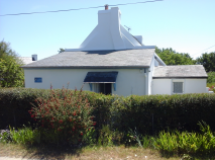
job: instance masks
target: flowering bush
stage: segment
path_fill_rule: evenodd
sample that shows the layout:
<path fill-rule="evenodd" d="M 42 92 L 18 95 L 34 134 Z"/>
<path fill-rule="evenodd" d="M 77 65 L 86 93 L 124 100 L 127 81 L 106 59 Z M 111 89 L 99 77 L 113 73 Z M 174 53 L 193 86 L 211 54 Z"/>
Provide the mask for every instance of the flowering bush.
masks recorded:
<path fill-rule="evenodd" d="M 77 143 L 77 142 L 82 140 L 82 138 L 86 131 L 92 129 L 90 128 L 97 123 L 92 121 L 93 117 L 90 114 L 92 110 L 88 101 L 82 91 L 76 91 L 78 90 L 73 91 L 69 90 L 63 88 L 63 89 L 56 91 L 52 90 L 49 99 L 41 98 L 36 99 L 37 106 L 34 106 L 29 112 L 31 115 L 31 117 L 38 121 L 41 126 L 46 129 L 55 131 L 53 133 L 57 132 L 65 138 L 62 139 L 73 143 Z"/>
<path fill-rule="evenodd" d="M 210 85 L 208 82 L 207 87 L 208 87 L 210 88 L 207 90 L 212 91 L 215 93 L 215 83 L 211 83 Z"/>

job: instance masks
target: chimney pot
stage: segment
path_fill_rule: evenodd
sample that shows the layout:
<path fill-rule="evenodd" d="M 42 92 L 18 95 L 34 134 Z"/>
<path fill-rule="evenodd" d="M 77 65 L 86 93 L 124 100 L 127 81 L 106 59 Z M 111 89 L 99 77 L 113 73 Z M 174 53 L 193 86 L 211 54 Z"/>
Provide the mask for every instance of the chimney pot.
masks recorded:
<path fill-rule="evenodd" d="M 108 4 L 105 5 L 105 10 L 108 10 Z"/>

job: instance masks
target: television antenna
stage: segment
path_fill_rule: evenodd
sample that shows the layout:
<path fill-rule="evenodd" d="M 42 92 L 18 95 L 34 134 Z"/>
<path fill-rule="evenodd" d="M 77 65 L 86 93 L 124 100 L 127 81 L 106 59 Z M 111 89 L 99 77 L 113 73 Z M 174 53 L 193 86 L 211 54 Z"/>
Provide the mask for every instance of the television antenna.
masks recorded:
<path fill-rule="evenodd" d="M 128 32 L 130 32 L 131 28 L 126 26 L 127 25 L 123 25 L 127 28 Z"/>

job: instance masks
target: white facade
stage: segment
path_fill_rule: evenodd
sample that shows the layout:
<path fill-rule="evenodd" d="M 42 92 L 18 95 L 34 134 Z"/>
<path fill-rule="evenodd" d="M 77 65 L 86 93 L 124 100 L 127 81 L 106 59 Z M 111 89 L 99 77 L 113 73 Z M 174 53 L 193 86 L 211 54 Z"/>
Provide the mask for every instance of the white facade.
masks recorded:
<path fill-rule="evenodd" d="M 140 69 L 86 69 L 25 69 L 25 87 L 28 88 L 49 89 L 51 84 L 52 84 L 53 88 L 58 88 L 67 87 L 68 82 L 69 84 L 69 89 L 73 89 L 77 88 L 78 90 L 81 89 L 82 85 L 84 84 L 83 89 L 84 90 L 89 90 L 90 92 L 90 87 L 88 83 L 83 84 L 83 82 L 88 72 L 99 72 L 118 71 L 118 74 L 116 82 L 116 90 L 115 92 L 112 84 L 112 94 L 127 96 L 132 94 L 137 95 L 145 95 L 145 89 L 146 77 L 144 76 L 144 72 Z M 35 82 L 34 78 L 42 78 L 42 82 Z M 93 85 L 93 90 L 91 91 L 95 91 L 94 84 Z"/>
<path fill-rule="evenodd" d="M 187 78 L 181 79 L 174 78 L 172 79 L 153 79 L 152 84 L 152 94 L 166 94 L 170 95 L 174 94 L 178 94 L 179 93 L 174 93 L 173 88 L 173 83 L 176 82 L 182 82 L 183 84 L 183 93 L 181 94 L 194 93 L 209 93 L 206 90 L 206 86 L 207 80 L 205 79 L 185 79 Z"/>
<path fill-rule="evenodd" d="M 107 81 L 85 81 L 89 83 L 84 83 L 85 76 L 90 72 L 110 72 L 117 71 L 118 73 L 116 80 L 109 82 L 113 86 L 107 85 L 111 89 L 111 93 L 124 96 L 135 95 L 168 94 L 168 95 L 175 94 L 177 88 L 178 89 L 177 93 L 181 94 L 190 93 L 206 93 L 206 84 L 207 74 L 202 66 L 176 66 L 172 68 L 163 62 L 154 51 L 155 46 L 145 46 L 142 42 L 142 36 L 132 36 L 121 24 L 121 13 L 118 7 L 114 7 L 109 10 L 103 10 L 98 12 L 98 24 L 92 32 L 88 35 L 79 48 L 73 49 L 65 49 L 65 52 L 59 54 L 37 62 L 24 66 L 25 78 L 25 88 L 34 88 L 49 89 L 51 84 L 55 88 L 67 87 L 68 82 L 69 84 L 69 89 L 81 89 L 82 85 L 84 90 L 98 92 L 99 83 L 107 83 Z M 174 78 L 170 78 L 172 74 L 175 77 L 181 77 L 180 79 Z M 186 78 L 187 77 L 192 77 L 192 79 Z"/>

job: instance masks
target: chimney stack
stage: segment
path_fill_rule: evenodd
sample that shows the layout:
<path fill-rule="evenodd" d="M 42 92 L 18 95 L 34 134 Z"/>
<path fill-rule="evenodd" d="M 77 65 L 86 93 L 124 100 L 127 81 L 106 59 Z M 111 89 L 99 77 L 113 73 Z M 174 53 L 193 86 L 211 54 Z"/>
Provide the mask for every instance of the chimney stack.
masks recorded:
<path fill-rule="evenodd" d="M 108 4 L 105 5 L 105 10 L 108 10 Z"/>
<path fill-rule="evenodd" d="M 32 57 L 32 61 L 37 61 L 37 54 L 33 54 Z"/>

